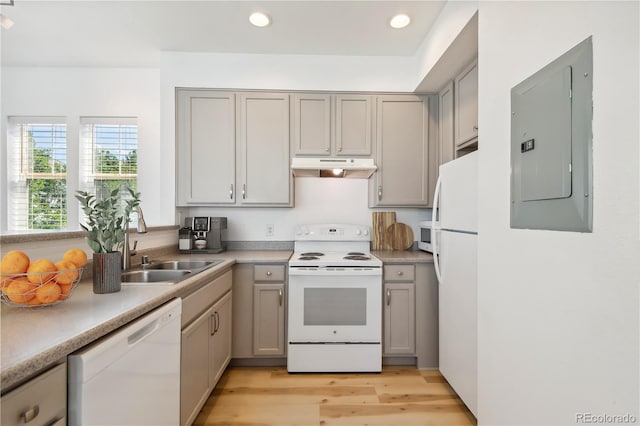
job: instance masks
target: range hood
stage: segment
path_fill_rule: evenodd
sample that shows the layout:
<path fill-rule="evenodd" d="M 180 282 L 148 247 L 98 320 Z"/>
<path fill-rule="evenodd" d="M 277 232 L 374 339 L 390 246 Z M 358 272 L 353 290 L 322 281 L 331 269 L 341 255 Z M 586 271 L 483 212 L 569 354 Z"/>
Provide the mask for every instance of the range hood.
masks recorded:
<path fill-rule="evenodd" d="M 295 177 L 335 177 L 358 178 L 368 178 L 375 172 L 377 168 L 374 163 L 373 159 L 355 158 L 323 158 L 293 157 L 291 167 L 292 172 Z"/>

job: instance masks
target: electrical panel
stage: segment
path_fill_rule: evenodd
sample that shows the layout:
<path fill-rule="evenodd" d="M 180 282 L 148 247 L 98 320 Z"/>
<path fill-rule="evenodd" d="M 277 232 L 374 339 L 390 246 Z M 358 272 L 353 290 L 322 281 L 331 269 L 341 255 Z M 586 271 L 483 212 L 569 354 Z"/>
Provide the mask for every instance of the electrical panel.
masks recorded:
<path fill-rule="evenodd" d="M 588 38 L 553 62 L 511 89 L 511 228 L 541 229 L 583 232 L 591 232 L 592 226 L 592 39 Z"/>

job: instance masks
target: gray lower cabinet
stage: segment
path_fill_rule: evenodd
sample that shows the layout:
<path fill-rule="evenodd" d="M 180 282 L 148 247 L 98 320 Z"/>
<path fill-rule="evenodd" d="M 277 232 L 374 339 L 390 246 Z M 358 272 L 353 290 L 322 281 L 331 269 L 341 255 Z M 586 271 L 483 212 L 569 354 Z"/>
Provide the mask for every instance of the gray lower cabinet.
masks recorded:
<path fill-rule="evenodd" d="M 384 274 L 383 297 L 384 305 L 383 314 L 384 322 L 383 355 L 415 355 L 415 265 L 396 265 L 390 264 L 384 266 Z"/>
<path fill-rule="evenodd" d="M 290 95 L 286 93 L 246 92 L 229 92 L 206 89 L 177 89 L 176 94 L 176 198 L 177 206 L 215 205 L 224 206 L 291 206 L 293 201 L 293 184 L 289 168 L 290 150 Z"/>
<path fill-rule="evenodd" d="M 376 112 L 376 139 L 375 137 L 377 171 L 370 180 L 369 207 L 426 207 L 430 205 L 429 188 L 429 136 L 428 97 L 412 95 L 381 95 L 377 97 Z"/>
<path fill-rule="evenodd" d="M 62 363 L 50 369 L 4 395 L 0 399 L 1 425 L 6 426 L 14 426 L 27 424 L 37 426 L 65 426 L 67 409 L 67 363 Z"/>
<path fill-rule="evenodd" d="M 286 330 L 285 323 L 286 301 L 286 265 L 279 263 L 274 264 L 235 264 L 234 269 L 234 278 L 233 289 L 234 293 L 233 310 L 234 319 L 233 324 L 233 340 L 232 357 L 239 362 L 245 362 L 252 364 L 252 360 L 284 358 L 286 351 Z"/>
<path fill-rule="evenodd" d="M 385 364 L 414 364 L 421 369 L 433 369 L 438 368 L 438 284 L 433 264 L 421 262 L 413 263 L 403 263 L 384 262 L 383 283 L 383 355 Z"/>
<path fill-rule="evenodd" d="M 217 383 L 229 362 L 231 357 L 232 309 L 232 272 L 228 271 L 211 282 L 183 299 L 181 347 L 181 370 L 180 425 L 191 425 Z"/>
<path fill-rule="evenodd" d="M 373 97 L 371 95 L 359 94 L 296 93 L 293 97 L 292 120 L 293 126 L 293 148 L 295 156 L 370 156 L 372 152 Z"/>

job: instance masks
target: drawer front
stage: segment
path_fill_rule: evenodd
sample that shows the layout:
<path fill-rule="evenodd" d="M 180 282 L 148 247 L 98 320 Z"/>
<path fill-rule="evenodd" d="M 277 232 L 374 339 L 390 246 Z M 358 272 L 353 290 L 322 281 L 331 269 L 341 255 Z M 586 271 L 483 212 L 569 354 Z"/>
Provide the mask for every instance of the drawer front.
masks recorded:
<path fill-rule="evenodd" d="M 38 425 L 56 425 L 65 419 L 67 410 L 66 387 L 67 377 L 66 362 L 53 368 L 3 396 L 1 400 L 1 425 L 8 426 L 29 424 Z"/>
<path fill-rule="evenodd" d="M 409 265 L 403 264 L 405 265 L 394 264 L 388 265 L 384 264 L 384 281 L 414 281 L 415 277 L 415 265 L 411 264 Z"/>
<path fill-rule="evenodd" d="M 285 265 L 277 265 L 254 265 L 254 281 L 274 281 L 283 282 L 285 279 Z"/>
<path fill-rule="evenodd" d="M 181 324 L 182 329 L 196 318 L 205 310 L 231 289 L 232 285 L 232 271 L 229 271 L 216 278 L 211 282 L 183 299 L 182 308 Z"/>

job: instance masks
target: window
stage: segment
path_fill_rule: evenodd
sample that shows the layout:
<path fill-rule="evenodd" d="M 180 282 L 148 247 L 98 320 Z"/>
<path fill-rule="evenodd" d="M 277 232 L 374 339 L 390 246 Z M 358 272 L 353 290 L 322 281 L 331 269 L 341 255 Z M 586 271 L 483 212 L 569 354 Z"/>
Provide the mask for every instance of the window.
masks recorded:
<path fill-rule="evenodd" d="M 68 133 L 66 117 L 9 117 L 7 159 L 7 230 L 12 231 L 53 230 L 79 230 L 78 218 L 82 215 L 79 203 L 75 202 L 75 192 L 79 189 L 95 193 L 98 198 L 125 184 L 137 191 L 137 164 L 138 130 L 136 118 L 122 117 L 84 117 L 80 119 L 80 131 Z M 131 196 L 126 190 L 121 193 L 124 198 Z M 132 217 L 135 226 L 136 217 Z"/>
<path fill-rule="evenodd" d="M 8 196 L 8 225 L 10 230 L 42 230 L 63 229 L 67 228 L 67 130 L 63 118 L 20 118 L 10 117 L 10 146 L 8 150 L 9 169 Z"/>
<path fill-rule="evenodd" d="M 81 159 L 82 169 L 82 188 L 87 191 L 95 193 L 98 199 L 125 184 L 137 191 L 137 162 L 138 130 L 135 118 L 118 118 L 86 117 L 81 119 L 83 148 L 84 155 Z M 129 196 L 128 192 L 124 191 L 122 196 Z"/>

